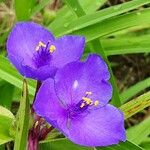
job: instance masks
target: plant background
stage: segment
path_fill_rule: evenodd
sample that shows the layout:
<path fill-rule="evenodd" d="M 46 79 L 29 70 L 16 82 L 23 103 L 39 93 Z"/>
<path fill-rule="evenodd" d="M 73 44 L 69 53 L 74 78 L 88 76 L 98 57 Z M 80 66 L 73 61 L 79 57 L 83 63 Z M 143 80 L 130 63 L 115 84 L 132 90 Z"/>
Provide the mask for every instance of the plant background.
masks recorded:
<path fill-rule="evenodd" d="M 150 0 L 0 0 L 0 106 L 0 150 L 11 150 L 13 145 L 12 140 L 16 139 L 17 136 L 22 137 L 20 141 L 24 140 L 25 131 L 22 128 L 22 132 L 17 133 L 17 122 L 20 122 L 28 128 L 23 119 L 15 119 L 11 112 L 16 116 L 19 106 L 20 98 L 22 91 L 22 84 L 23 78 L 9 62 L 7 59 L 6 42 L 7 37 L 13 25 L 18 21 L 33 21 L 41 24 L 48 28 L 57 37 L 66 34 L 77 34 L 85 36 L 87 41 L 83 59 L 90 53 L 96 53 L 102 56 L 110 67 L 111 75 L 111 80 L 114 90 L 113 97 L 111 103 L 123 111 L 125 115 L 125 125 L 127 133 L 127 137 L 128 141 L 117 145 L 104 148 L 99 147 L 95 148 L 87 148 L 76 145 L 61 136 L 59 132 L 55 131 L 44 141 L 40 142 L 40 149 L 66 150 L 70 149 L 75 150 L 108 150 L 112 149 L 117 150 L 139 150 L 143 149 L 150 150 L 150 94 L 149 90 L 150 84 L 150 22 Z M 24 113 L 18 114 L 24 118 L 25 118 L 28 110 L 27 95 L 31 103 L 34 96 L 36 86 L 36 82 L 32 80 L 28 80 L 28 84 L 29 96 L 26 92 L 26 84 L 23 89 L 23 102 L 19 109 L 26 108 Z"/>

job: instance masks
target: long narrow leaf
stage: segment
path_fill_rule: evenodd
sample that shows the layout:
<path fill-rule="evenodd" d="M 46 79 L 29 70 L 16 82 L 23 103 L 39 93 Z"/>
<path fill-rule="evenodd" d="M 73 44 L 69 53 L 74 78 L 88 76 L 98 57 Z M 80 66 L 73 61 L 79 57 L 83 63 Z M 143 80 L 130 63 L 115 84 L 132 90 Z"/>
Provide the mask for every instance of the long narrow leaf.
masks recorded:
<path fill-rule="evenodd" d="M 114 145 L 107 147 L 101 148 L 97 148 L 97 150 L 142 150 L 144 149 L 135 144 L 129 141 L 125 141 L 127 142 L 122 142 L 116 145 Z"/>
<path fill-rule="evenodd" d="M 110 20 L 110 18 L 114 17 L 115 16 L 123 13 L 134 9 L 145 4 L 146 4 L 150 3 L 150 1 L 146 0 L 136 0 L 123 4 L 119 4 L 121 5 L 111 7 L 100 11 L 98 12 L 96 12 L 91 15 L 86 15 L 77 19 L 76 19 L 73 21 L 68 20 L 68 23 L 58 25 L 58 24 L 54 26 L 50 25 L 49 28 L 50 29 L 51 29 L 56 36 L 59 36 L 70 33 L 80 30 L 82 30 L 86 28 L 90 28 L 90 27 L 103 21 L 107 19 Z"/>
<path fill-rule="evenodd" d="M 9 131 L 13 122 L 14 122 L 15 118 L 13 114 L 8 110 L 5 108 L 1 106 L 0 107 L 0 145 L 8 142 L 13 140 L 13 139 L 9 133 Z"/>
<path fill-rule="evenodd" d="M 145 108 L 149 106 L 150 106 L 150 92 L 148 92 L 140 96 L 125 104 L 120 107 L 120 108 L 124 114 L 125 119 L 126 119 L 132 116 L 138 112 L 139 112 Z"/>
<path fill-rule="evenodd" d="M 43 0 L 35 6 L 34 7 L 31 12 L 30 15 L 30 17 L 34 16 L 34 15 L 42 10 L 46 5 L 52 1 L 53 0 Z"/>
<path fill-rule="evenodd" d="M 134 85 L 129 88 L 122 93 L 121 92 L 120 98 L 121 96 L 121 102 L 124 103 L 129 99 L 138 93 L 146 88 L 150 87 L 150 77 L 146 79 L 142 81 L 141 81 Z"/>
<path fill-rule="evenodd" d="M 127 136 L 128 140 L 132 141 L 137 144 L 140 145 L 138 144 L 142 144 L 141 143 L 150 133 L 150 127 L 149 129 L 150 123 L 150 117 L 149 117 L 143 121 L 139 124 L 128 129 L 127 132 Z M 134 134 L 135 133 L 137 134 Z"/>
<path fill-rule="evenodd" d="M 142 25 L 149 24 L 150 22 L 149 18 L 150 14 L 150 10 L 149 8 L 141 11 L 128 13 L 129 14 L 125 14 L 111 18 L 112 19 L 107 19 L 99 23 L 83 28 L 83 29 L 72 32 L 72 34 L 76 34 L 83 35 L 85 36 L 87 41 L 90 41 L 99 37 L 102 37 L 113 33 L 117 31 L 118 31 L 132 27 Z"/>
<path fill-rule="evenodd" d="M 21 21 L 28 20 L 30 16 L 31 11 L 33 8 L 36 1 L 37 0 L 14 0 L 15 9 L 17 20 Z"/>
<path fill-rule="evenodd" d="M 15 136 L 15 139 L 14 150 L 26 150 L 27 144 L 28 133 L 29 123 L 29 119 L 30 105 L 28 97 L 28 93 L 27 84 L 26 80 L 24 80 L 23 85 L 22 98 L 20 102 L 20 105 L 18 113 L 17 124 L 17 128 Z"/>
<path fill-rule="evenodd" d="M 144 35 L 135 37 L 131 37 L 127 36 L 123 38 L 120 37 L 112 39 L 102 39 L 101 41 L 103 46 L 105 50 L 105 54 L 108 56 L 113 55 L 130 54 L 141 53 L 149 53 L 150 51 L 150 35 L 148 34 L 149 35 Z M 98 50 L 97 53 L 99 53 Z"/>

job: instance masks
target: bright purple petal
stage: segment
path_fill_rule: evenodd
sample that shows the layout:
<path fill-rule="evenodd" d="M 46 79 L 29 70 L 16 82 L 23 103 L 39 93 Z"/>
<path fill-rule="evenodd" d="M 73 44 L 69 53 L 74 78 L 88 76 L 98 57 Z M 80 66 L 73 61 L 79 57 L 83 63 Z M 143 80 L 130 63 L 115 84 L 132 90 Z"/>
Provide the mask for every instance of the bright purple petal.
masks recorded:
<path fill-rule="evenodd" d="M 31 67 L 26 65 L 23 61 L 23 60 L 14 56 L 10 55 L 8 55 L 8 57 L 15 66 L 19 71 L 22 75 L 23 76 L 29 78 L 35 79 L 37 80 L 41 80 L 41 81 L 46 79 L 52 76 L 54 76 L 57 70 L 57 68 L 53 66 L 47 65 L 44 66 L 36 69 L 37 68 L 31 68 Z"/>
<path fill-rule="evenodd" d="M 54 44 L 56 48 L 57 49 L 53 52 L 52 56 L 53 54 L 52 64 L 57 67 L 60 68 L 62 67 L 66 64 L 70 62 L 76 61 L 80 59 L 84 50 L 85 44 L 85 38 L 80 36 L 75 36 L 65 35 L 67 36 L 63 36 L 57 39 L 54 43 Z"/>
<path fill-rule="evenodd" d="M 7 50 L 9 55 L 12 55 L 20 57 L 22 60 L 23 58 L 24 63 L 30 66 L 32 65 L 31 61 L 32 61 L 33 54 L 36 52 L 36 48 L 39 42 L 42 41 L 43 43 L 47 43 L 49 41 L 54 41 L 54 37 L 53 37 L 52 33 L 51 33 L 47 30 L 41 26 L 35 23 L 31 22 L 20 22 L 15 25 L 10 34 L 7 41 Z"/>
<path fill-rule="evenodd" d="M 68 138 L 75 143 L 80 145 L 87 146 L 106 146 L 114 144 L 118 144 L 121 141 L 125 141 L 126 139 L 125 133 L 124 124 L 123 114 L 117 109 L 111 105 L 110 106 L 109 104 L 104 107 L 88 112 L 90 113 L 83 117 L 82 116 L 75 118 L 70 121 L 70 125 L 69 128 L 65 127 L 64 129 L 61 125 L 61 128 L 64 133 L 64 134 L 68 135 Z"/>
<path fill-rule="evenodd" d="M 59 98 L 63 100 L 67 104 L 78 103 L 86 94 L 86 92 L 92 92 L 92 95 L 89 95 L 89 99 L 90 98 L 94 101 L 99 100 L 100 107 L 101 106 L 102 106 L 108 103 L 108 102 L 111 98 L 112 94 L 112 89 L 111 85 L 108 81 L 110 76 L 109 73 L 106 63 L 102 60 L 102 58 L 97 55 L 90 55 L 86 61 L 81 63 L 82 62 L 74 62 L 67 65 L 61 69 L 56 73 L 55 80 L 55 85 L 57 94 Z"/>
<path fill-rule="evenodd" d="M 55 40 L 55 39 L 52 34 L 48 30 L 37 24 L 32 22 L 20 22 L 15 25 L 10 34 L 7 41 L 7 45 L 8 57 L 12 63 L 19 71 L 22 75 L 31 78 L 39 80 L 44 80 L 48 78 L 49 77 L 54 77 L 56 70 L 57 69 L 62 67 L 66 64 L 70 62 L 79 60 L 83 52 L 84 48 L 85 40 L 83 37 L 79 36 L 64 36 L 60 38 Z M 50 51 L 51 47 L 53 46 L 54 50 Z"/>
<path fill-rule="evenodd" d="M 59 120 L 58 123 L 62 124 L 67 117 L 66 116 L 66 112 L 64 108 L 63 109 L 63 105 L 59 100 L 55 93 L 54 88 L 54 81 L 51 79 L 47 79 L 47 80 L 43 82 L 42 86 L 41 86 L 37 95 L 36 98 L 35 103 L 34 101 L 33 107 L 36 113 L 40 116 L 41 116 L 46 119 L 49 123 L 54 125 L 57 126 L 56 121 L 57 120 Z M 63 124 L 64 126 L 66 125 L 64 124 Z"/>
<path fill-rule="evenodd" d="M 36 51 L 36 47 L 37 47 L 40 41 L 46 44 L 48 41 L 52 42 L 55 40 L 52 34 L 47 30 L 41 26 L 35 23 L 31 22 L 20 22 L 15 25 L 10 34 L 7 41 L 7 45 L 8 57 L 13 65 L 15 66 L 22 75 L 26 77 L 31 78 L 38 80 L 44 80 L 48 78 L 49 77 L 54 75 L 56 71 L 56 67 L 53 66 L 49 63 L 51 59 L 50 54 L 48 56 L 45 51 L 41 53 Z"/>

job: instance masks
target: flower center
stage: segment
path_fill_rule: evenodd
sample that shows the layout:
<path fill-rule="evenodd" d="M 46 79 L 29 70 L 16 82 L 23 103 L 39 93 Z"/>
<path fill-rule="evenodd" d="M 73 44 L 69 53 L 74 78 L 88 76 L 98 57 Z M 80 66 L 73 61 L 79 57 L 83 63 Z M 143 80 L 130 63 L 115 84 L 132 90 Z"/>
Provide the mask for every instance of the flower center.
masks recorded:
<path fill-rule="evenodd" d="M 36 68 L 38 68 L 46 65 L 50 65 L 51 60 L 52 58 L 52 54 L 56 49 L 57 48 L 53 45 L 50 45 L 50 43 L 48 40 L 47 44 L 45 44 L 41 41 L 39 41 L 39 42 L 35 49 L 36 51 L 34 54 L 33 58 L 33 62 L 34 62 Z"/>
<path fill-rule="evenodd" d="M 83 114 L 81 115 L 86 115 L 86 113 L 88 113 L 89 108 L 94 106 L 98 106 L 99 105 L 99 101 L 98 100 L 94 101 L 92 101 L 92 98 L 91 100 L 90 95 L 92 95 L 92 92 L 86 92 L 85 96 L 81 98 L 83 99 L 81 100 L 80 100 L 78 104 L 72 106 L 68 109 L 69 113 L 69 118 L 73 118 L 77 116 Z"/>

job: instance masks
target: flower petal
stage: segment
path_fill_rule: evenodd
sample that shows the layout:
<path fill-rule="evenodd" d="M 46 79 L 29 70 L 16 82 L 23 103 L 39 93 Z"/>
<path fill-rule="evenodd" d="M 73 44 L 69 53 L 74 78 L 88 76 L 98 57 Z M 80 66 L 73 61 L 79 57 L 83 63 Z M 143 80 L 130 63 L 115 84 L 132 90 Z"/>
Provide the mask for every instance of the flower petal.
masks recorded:
<path fill-rule="evenodd" d="M 80 59 L 84 50 L 85 44 L 85 38 L 80 36 L 76 36 L 66 35 L 67 36 L 63 36 L 57 39 L 54 43 L 55 47 L 56 47 L 56 49 L 53 53 L 52 56 L 53 54 L 52 64 L 57 67 L 60 68 L 64 66 L 66 64 L 70 62 L 76 61 Z"/>
<path fill-rule="evenodd" d="M 66 134 L 67 133 L 69 139 L 75 143 L 80 145 L 87 146 L 106 146 L 114 144 L 118 144 L 121 141 L 125 141 L 126 139 L 125 131 L 124 126 L 124 122 L 123 115 L 118 109 L 113 106 L 108 104 L 108 105 L 105 106 L 99 109 L 94 110 L 90 112 L 87 116 L 83 117 L 79 117 L 70 121 L 70 127 L 68 128 L 62 128 L 61 126 L 62 131 Z"/>
<path fill-rule="evenodd" d="M 55 126 L 57 126 L 56 121 L 58 119 L 60 124 L 67 118 L 65 109 L 64 109 L 62 104 L 59 100 L 55 93 L 54 88 L 54 80 L 50 79 L 48 79 L 44 81 L 37 94 L 35 101 L 33 105 L 33 107 L 35 111 L 38 115 L 43 117 L 44 118 L 51 124 Z"/>
<path fill-rule="evenodd" d="M 36 53 L 36 46 L 38 45 L 39 41 L 46 43 L 49 41 L 54 41 L 54 37 L 53 37 L 52 33 L 51 33 L 47 30 L 41 26 L 35 23 L 31 22 L 20 22 L 15 25 L 10 34 L 7 41 L 7 47 L 8 55 L 12 55 L 20 57 L 24 62 L 25 64 L 32 67 L 33 66 L 32 62 L 32 58 L 35 51 Z M 16 65 L 15 63 L 14 65 Z"/>
<path fill-rule="evenodd" d="M 12 64 L 14 64 L 17 69 L 21 74 L 22 75 L 28 78 L 36 79 L 37 80 L 41 80 L 41 81 L 54 76 L 57 70 L 57 68 L 53 66 L 48 65 L 41 67 L 37 69 L 36 68 L 32 68 L 29 66 L 28 66 L 25 64 L 24 63 L 23 59 L 22 59 L 18 57 L 16 57 L 12 55 L 8 55 L 9 60 L 11 60 Z"/>
<path fill-rule="evenodd" d="M 95 55 L 90 55 L 86 61 L 81 63 L 82 62 L 73 62 L 67 65 L 61 69 L 57 71 L 55 78 L 55 82 L 56 90 L 57 94 L 60 99 L 64 100 L 66 104 L 78 103 L 86 94 L 86 92 L 92 92 L 92 94 L 88 96 L 94 101 L 99 100 L 100 104 L 100 106 L 103 106 L 108 103 L 108 102 L 111 98 L 112 94 L 112 89 L 111 85 L 108 81 L 109 77 L 110 77 L 108 69 L 106 64 L 102 59 L 102 58 L 97 55 L 93 54 Z"/>

